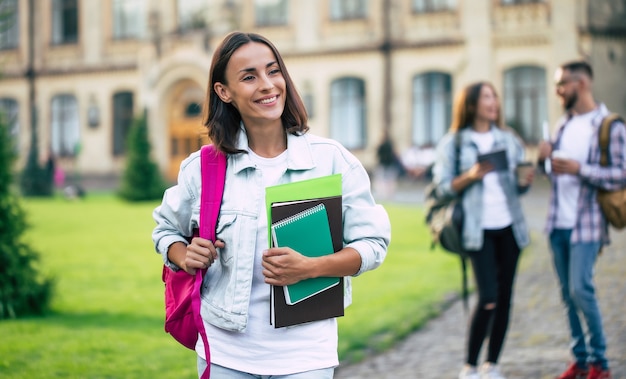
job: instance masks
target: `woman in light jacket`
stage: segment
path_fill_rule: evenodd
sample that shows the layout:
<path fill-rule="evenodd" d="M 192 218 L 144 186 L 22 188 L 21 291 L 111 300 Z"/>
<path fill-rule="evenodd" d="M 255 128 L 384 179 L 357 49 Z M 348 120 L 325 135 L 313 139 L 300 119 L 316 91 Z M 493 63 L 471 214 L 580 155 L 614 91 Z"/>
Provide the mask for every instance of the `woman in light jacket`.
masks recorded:
<path fill-rule="evenodd" d="M 515 168 L 524 160 L 524 149 L 518 137 L 511 131 L 500 126 L 500 105 L 494 88 L 490 83 L 479 82 L 467 86 L 457 97 L 450 131 L 442 139 L 437 147 L 437 159 L 433 168 L 433 178 L 440 196 L 462 196 L 464 218 L 462 235 L 463 245 L 470 258 L 478 292 L 478 301 L 470 320 L 467 342 L 466 362 L 458 378 L 476 379 L 480 378 L 503 379 L 497 364 L 504 343 L 509 321 L 512 293 L 520 251 L 529 244 L 529 233 L 522 211 L 519 195 L 527 191 L 533 179 L 532 171 L 522 178 L 525 182 L 523 186 L 519 185 Z M 506 162 L 478 162 L 479 156 L 504 149 Z M 486 362 L 478 369 L 478 358 L 485 337 L 489 340 Z M 455 142 L 459 142 L 459 173 L 455 172 Z M 496 171 L 496 167 L 503 163 L 504 167 Z"/>
<path fill-rule="evenodd" d="M 152 213 L 157 224 L 153 232 L 154 244 L 168 267 L 194 274 L 197 269 L 207 268 L 202 291 L 202 314 L 211 348 L 211 376 L 217 378 L 251 378 L 268 375 L 280 375 L 282 379 L 331 378 L 337 365 L 337 322 L 334 318 L 283 328 L 275 328 L 270 323 L 270 285 L 283 286 L 313 277 L 346 277 L 346 306 L 350 299 L 350 277 L 378 267 L 384 260 L 390 239 L 390 224 L 386 211 L 372 198 L 368 175 L 359 161 L 338 142 L 308 134 L 306 111 L 278 51 L 271 42 L 256 34 L 235 32 L 228 35 L 215 51 L 211 67 L 203 120 L 211 140 L 218 149 L 228 156 L 224 193 L 214 242 L 195 237 L 188 245 L 186 239 L 198 225 L 199 213 L 200 168 L 199 153 L 194 153 L 182 162 L 177 185 L 167 190 L 161 205 Z M 331 175 L 342 174 L 343 248 L 334 254 L 313 258 L 304 256 L 290 248 L 268 248 L 268 230 L 265 200 L 265 187 Z M 203 344 L 200 339 L 196 346 L 199 374 L 207 365 Z"/>

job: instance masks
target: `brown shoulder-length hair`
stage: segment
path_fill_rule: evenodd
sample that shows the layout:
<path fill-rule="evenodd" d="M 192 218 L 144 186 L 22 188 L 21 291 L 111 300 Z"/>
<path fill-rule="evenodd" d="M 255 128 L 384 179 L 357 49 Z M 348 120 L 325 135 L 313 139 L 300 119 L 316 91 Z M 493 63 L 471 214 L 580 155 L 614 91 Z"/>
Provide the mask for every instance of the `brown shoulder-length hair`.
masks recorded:
<path fill-rule="evenodd" d="M 304 105 L 287 70 L 284 62 L 276 47 L 267 39 L 260 35 L 253 33 L 232 32 L 228 34 L 214 52 L 210 69 L 202 120 L 208 131 L 208 136 L 218 149 L 226 153 L 233 154 L 246 152 L 237 148 L 237 141 L 240 128 L 241 116 L 239 112 L 232 104 L 223 102 L 214 90 L 215 83 L 227 84 L 226 73 L 227 66 L 232 56 L 240 47 L 253 42 L 265 44 L 272 50 L 286 83 L 286 94 L 285 107 L 281 118 L 283 126 L 287 133 L 296 134 L 302 134 L 308 131 L 308 116 Z"/>
<path fill-rule="evenodd" d="M 482 81 L 467 85 L 457 96 L 454 103 L 452 122 L 450 126 L 450 131 L 455 132 L 459 131 L 464 128 L 469 127 L 475 122 L 478 103 L 483 86 L 489 86 L 497 97 L 497 93 L 493 85 L 487 82 Z M 499 106 L 497 119 L 495 122 L 496 126 L 502 128 L 501 115 L 500 107 Z"/>

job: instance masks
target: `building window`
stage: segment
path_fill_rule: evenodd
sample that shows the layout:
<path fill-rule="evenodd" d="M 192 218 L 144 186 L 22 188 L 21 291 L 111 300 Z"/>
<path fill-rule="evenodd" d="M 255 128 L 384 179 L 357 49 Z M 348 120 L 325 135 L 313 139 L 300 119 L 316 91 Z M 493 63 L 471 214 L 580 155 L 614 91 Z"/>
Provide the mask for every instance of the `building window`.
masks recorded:
<path fill-rule="evenodd" d="M 145 0 L 113 0 L 112 8 L 113 14 L 113 39 L 137 39 L 143 37 L 145 30 L 146 15 L 145 10 Z"/>
<path fill-rule="evenodd" d="M 416 146 L 423 146 L 436 145 L 439 140 L 446 132 L 449 127 L 451 120 L 451 107 L 452 103 L 451 82 L 451 77 L 449 74 L 437 72 L 427 72 L 414 77 L 413 84 L 412 125 L 412 143 Z"/>
<path fill-rule="evenodd" d="M 51 117 L 51 143 L 53 155 L 64 157 L 75 156 L 79 148 L 79 116 L 78 107 L 76 99 L 73 95 L 57 95 L 52 98 Z"/>
<path fill-rule="evenodd" d="M 126 140 L 133 122 L 133 94 L 130 92 L 119 92 L 114 94 L 113 99 L 113 156 L 124 155 L 127 149 Z"/>
<path fill-rule="evenodd" d="M 19 40 L 19 17 L 17 0 L 4 0 L 0 2 L 0 50 L 18 48 Z"/>
<path fill-rule="evenodd" d="M 526 143 L 536 143 L 540 141 L 542 136 L 541 126 L 547 119 L 547 104 L 546 73 L 544 68 L 531 66 L 521 66 L 507 70 L 504 74 L 504 111 L 506 124 L 510 126 L 516 130 Z"/>
<path fill-rule="evenodd" d="M 332 20 L 340 20 L 359 19 L 363 19 L 367 17 L 368 0 L 331 0 L 330 9 L 330 15 Z"/>
<path fill-rule="evenodd" d="M 202 108 L 200 104 L 196 102 L 190 102 L 185 108 L 185 118 L 193 118 L 200 117 L 202 112 Z"/>
<path fill-rule="evenodd" d="M 178 20 L 179 30 L 184 31 L 206 28 L 206 17 L 208 10 L 207 0 L 178 0 L 177 3 Z"/>
<path fill-rule="evenodd" d="M 257 26 L 278 26 L 287 25 L 288 21 L 288 7 L 287 0 L 255 0 L 255 21 Z"/>
<path fill-rule="evenodd" d="M 78 40 L 78 7 L 77 0 L 53 0 L 52 5 L 52 40 L 53 44 L 63 44 L 76 43 Z"/>
<path fill-rule="evenodd" d="M 501 0 L 501 4 L 506 5 L 528 4 L 535 3 L 542 3 L 546 1 L 544 0 Z"/>
<path fill-rule="evenodd" d="M 365 147 L 366 135 L 365 94 L 365 85 L 363 80 L 356 78 L 342 78 L 336 80 L 331 83 L 330 136 L 334 139 L 340 142 L 348 149 L 359 149 Z"/>
<path fill-rule="evenodd" d="M 456 8 L 457 0 L 412 0 L 412 6 L 413 12 L 418 13 L 439 12 L 452 10 Z"/>
<path fill-rule="evenodd" d="M 8 126 L 8 130 L 11 137 L 13 141 L 14 146 L 14 150 L 19 154 L 19 144 L 20 128 L 18 115 L 19 113 L 19 107 L 17 101 L 11 98 L 0 98 L 0 122 L 4 123 Z"/>

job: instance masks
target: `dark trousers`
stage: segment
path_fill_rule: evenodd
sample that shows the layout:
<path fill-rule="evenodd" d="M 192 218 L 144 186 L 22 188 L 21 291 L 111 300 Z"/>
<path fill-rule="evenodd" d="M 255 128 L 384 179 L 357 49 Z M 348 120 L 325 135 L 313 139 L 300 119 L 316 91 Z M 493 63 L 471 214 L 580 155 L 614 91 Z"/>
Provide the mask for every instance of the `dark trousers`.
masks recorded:
<path fill-rule="evenodd" d="M 476 366 L 483 342 L 488 337 L 489 341 L 487 358 L 487 362 L 496 364 L 503 346 L 509 322 L 513 287 L 520 251 L 513 234 L 512 228 L 508 227 L 500 230 L 484 230 L 484 242 L 481 250 L 468 252 L 470 258 L 478 292 L 478 302 L 471 316 L 469 327 L 467 359 L 468 364 Z"/>

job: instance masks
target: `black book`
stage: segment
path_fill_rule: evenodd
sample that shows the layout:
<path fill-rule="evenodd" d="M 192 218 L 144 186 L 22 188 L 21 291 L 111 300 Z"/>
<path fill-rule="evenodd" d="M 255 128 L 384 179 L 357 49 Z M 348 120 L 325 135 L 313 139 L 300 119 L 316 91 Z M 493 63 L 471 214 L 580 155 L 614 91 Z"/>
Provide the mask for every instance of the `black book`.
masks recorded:
<path fill-rule="evenodd" d="M 343 277 L 340 277 L 337 285 L 331 286 L 318 293 L 290 305 L 285 294 L 285 288 L 281 286 L 271 286 L 271 321 L 275 328 L 289 326 L 314 321 L 343 316 L 344 312 L 344 305 L 343 298 L 344 294 Z M 335 253 L 343 248 L 342 199 L 341 195 L 322 198 L 301 200 L 297 201 L 276 202 L 271 204 L 271 223 L 274 224 L 311 209 L 323 203 L 327 215 L 332 242 L 332 247 Z M 316 233 L 316 230 L 309 230 L 310 233 Z"/>

